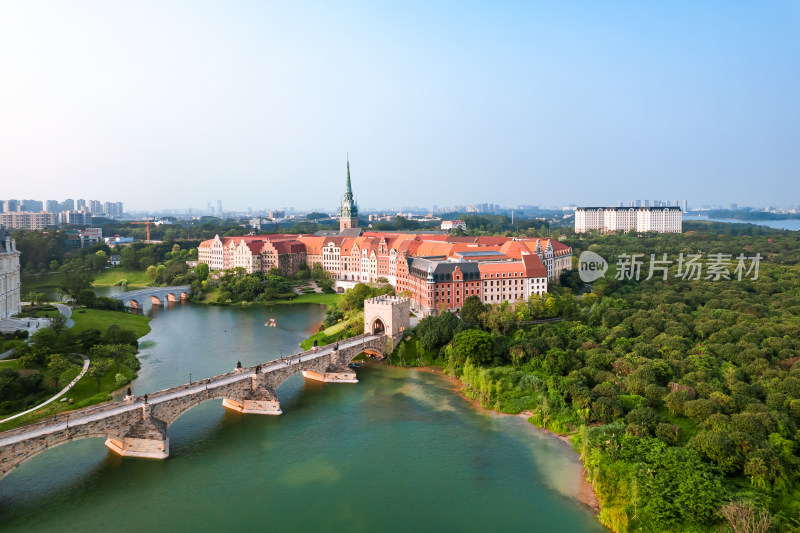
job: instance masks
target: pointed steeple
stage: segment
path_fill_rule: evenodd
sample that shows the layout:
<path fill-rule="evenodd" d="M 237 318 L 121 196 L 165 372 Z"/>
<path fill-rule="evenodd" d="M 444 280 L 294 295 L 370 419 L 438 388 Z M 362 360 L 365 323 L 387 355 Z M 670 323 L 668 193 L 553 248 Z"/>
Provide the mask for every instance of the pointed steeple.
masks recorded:
<path fill-rule="evenodd" d="M 348 194 L 352 195 L 351 186 L 350 172 L 349 165 L 349 153 L 347 153 L 347 170 L 346 185 L 346 189 L 345 193 Z"/>
<path fill-rule="evenodd" d="M 349 162 L 349 152 L 347 156 L 346 190 L 343 197 L 340 212 L 340 229 L 342 229 L 358 228 L 358 207 L 353 195 L 351 185 Z"/>

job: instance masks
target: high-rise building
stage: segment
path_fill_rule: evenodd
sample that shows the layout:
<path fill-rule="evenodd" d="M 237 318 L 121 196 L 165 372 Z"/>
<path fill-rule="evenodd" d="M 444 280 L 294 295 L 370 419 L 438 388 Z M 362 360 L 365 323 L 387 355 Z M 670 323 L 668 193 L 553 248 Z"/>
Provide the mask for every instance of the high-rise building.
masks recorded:
<path fill-rule="evenodd" d="M 19 211 L 20 205 L 18 200 L 11 199 L 4 201 L 4 207 L 3 211 L 6 213 L 10 213 Z"/>
<path fill-rule="evenodd" d="M 683 212 L 687 212 L 688 210 L 688 204 L 687 200 L 684 199 L 683 202 Z"/>
<path fill-rule="evenodd" d="M 92 214 L 87 212 L 77 211 L 65 211 L 60 213 L 59 214 L 59 223 L 65 225 L 87 226 L 92 224 Z"/>
<path fill-rule="evenodd" d="M 221 217 L 223 212 L 222 209 L 222 204 L 221 200 L 217 200 L 217 216 L 219 216 Z"/>
<path fill-rule="evenodd" d="M 358 207 L 351 190 L 351 181 L 349 165 L 349 156 L 348 154 L 347 163 L 346 188 L 340 210 L 340 231 L 343 230 L 358 227 Z"/>
<path fill-rule="evenodd" d="M 79 211 L 87 211 L 87 205 L 85 200 L 83 199 L 78 199 L 76 205 L 76 209 Z"/>
<path fill-rule="evenodd" d="M 59 202 L 55 200 L 47 200 L 46 203 L 46 211 L 53 213 L 57 213 L 61 211 L 61 206 Z"/>
<path fill-rule="evenodd" d="M 20 211 L 31 212 L 41 212 L 43 209 L 43 202 L 35 200 L 22 200 L 20 207 Z"/>
<path fill-rule="evenodd" d="M 102 203 L 96 200 L 91 200 L 89 203 L 89 210 L 92 214 L 96 215 L 100 215 L 103 214 L 103 210 Z"/>
<path fill-rule="evenodd" d="M 53 213 L 44 212 L 34 213 L 16 211 L 10 212 L 0 213 L 0 225 L 8 228 L 34 230 L 42 229 L 45 227 L 54 225 L 55 221 Z"/>
<path fill-rule="evenodd" d="M 61 207 L 62 205 L 62 211 L 74 211 L 75 209 L 74 200 L 72 199 L 67 199 L 62 202 Z"/>

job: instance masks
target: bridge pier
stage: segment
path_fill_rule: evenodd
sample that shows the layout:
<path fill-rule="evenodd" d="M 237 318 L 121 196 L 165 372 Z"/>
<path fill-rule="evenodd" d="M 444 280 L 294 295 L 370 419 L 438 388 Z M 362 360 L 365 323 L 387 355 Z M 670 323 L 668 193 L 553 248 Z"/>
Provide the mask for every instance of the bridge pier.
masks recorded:
<path fill-rule="evenodd" d="M 335 347 L 330 356 L 330 362 L 324 372 L 313 370 L 304 370 L 302 374 L 304 378 L 327 383 L 358 383 L 356 372 L 341 362 L 339 358 L 339 350 Z"/>
<path fill-rule="evenodd" d="M 152 295 L 150 296 L 151 300 L 151 304 L 154 305 L 159 305 L 157 306 L 163 305 L 163 303 L 159 297 Z"/>
<path fill-rule="evenodd" d="M 267 389 L 257 391 L 250 391 L 241 399 L 225 398 L 222 403 L 225 408 L 246 414 L 277 415 L 283 414 L 278 399 L 272 392 Z"/>
<path fill-rule="evenodd" d="M 326 383 L 358 383 L 357 377 L 355 371 L 347 367 L 329 367 L 326 371 L 322 373 L 311 370 L 307 370 L 302 372 L 303 377 L 307 379 L 314 380 Z"/>
<path fill-rule="evenodd" d="M 278 415 L 282 414 L 279 401 L 273 391 L 263 384 L 263 373 L 259 379 L 257 368 L 251 379 L 251 386 L 250 390 L 246 391 L 241 398 L 224 398 L 222 403 L 225 408 L 245 414 Z"/>
<path fill-rule="evenodd" d="M 132 425 L 122 437 L 108 437 L 104 445 L 119 455 L 125 457 L 135 457 L 157 459 L 166 459 L 169 455 L 169 439 L 167 435 L 167 423 L 150 415 L 150 406 L 145 404 L 142 409 L 142 420 Z"/>

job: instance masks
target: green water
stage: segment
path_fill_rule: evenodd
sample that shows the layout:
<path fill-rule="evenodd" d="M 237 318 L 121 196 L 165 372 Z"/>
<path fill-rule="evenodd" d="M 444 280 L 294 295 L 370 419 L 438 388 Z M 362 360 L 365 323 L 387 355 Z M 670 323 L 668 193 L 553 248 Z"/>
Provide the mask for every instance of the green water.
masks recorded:
<path fill-rule="evenodd" d="M 292 377 L 277 390 L 284 414 L 280 416 L 243 415 L 226 411 L 218 400 L 206 402 L 180 417 L 169 429 L 170 457 L 163 461 L 121 458 L 106 450 L 101 439 L 82 440 L 50 450 L 23 465 L 0 482 L 0 530 L 5 531 L 390 531 L 604 531 L 590 510 L 572 497 L 580 487 L 580 464 L 563 443 L 538 431 L 520 418 L 500 416 L 477 409 L 452 392 L 446 379 L 428 372 L 377 366 L 359 369 L 359 384 L 322 384 Z M 142 356 L 142 369 L 134 387 L 137 395 L 182 383 L 192 374 L 193 380 L 231 370 L 238 360 L 247 365 L 292 352 L 323 315 L 320 306 L 277 306 L 273 308 L 217 308 L 180 304 L 156 311 Z M 276 317 L 277 328 L 264 327 L 265 320 Z"/>

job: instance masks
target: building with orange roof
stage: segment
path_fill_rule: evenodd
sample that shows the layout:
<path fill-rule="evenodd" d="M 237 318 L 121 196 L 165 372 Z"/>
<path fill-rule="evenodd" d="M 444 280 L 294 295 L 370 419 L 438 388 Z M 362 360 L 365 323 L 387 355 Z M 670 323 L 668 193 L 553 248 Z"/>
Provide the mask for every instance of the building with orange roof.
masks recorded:
<path fill-rule="evenodd" d="M 422 316 L 437 314 L 443 308 L 459 314 L 466 297 L 476 296 L 485 304 L 524 301 L 532 296 L 546 294 L 548 285 L 547 269 L 538 256 L 527 252 L 522 254 L 519 260 L 512 259 L 495 250 L 467 252 L 460 253 L 458 258 L 432 257 L 410 257 L 405 261 L 407 268 L 398 268 L 396 291 L 408 291 L 414 307 Z"/>

